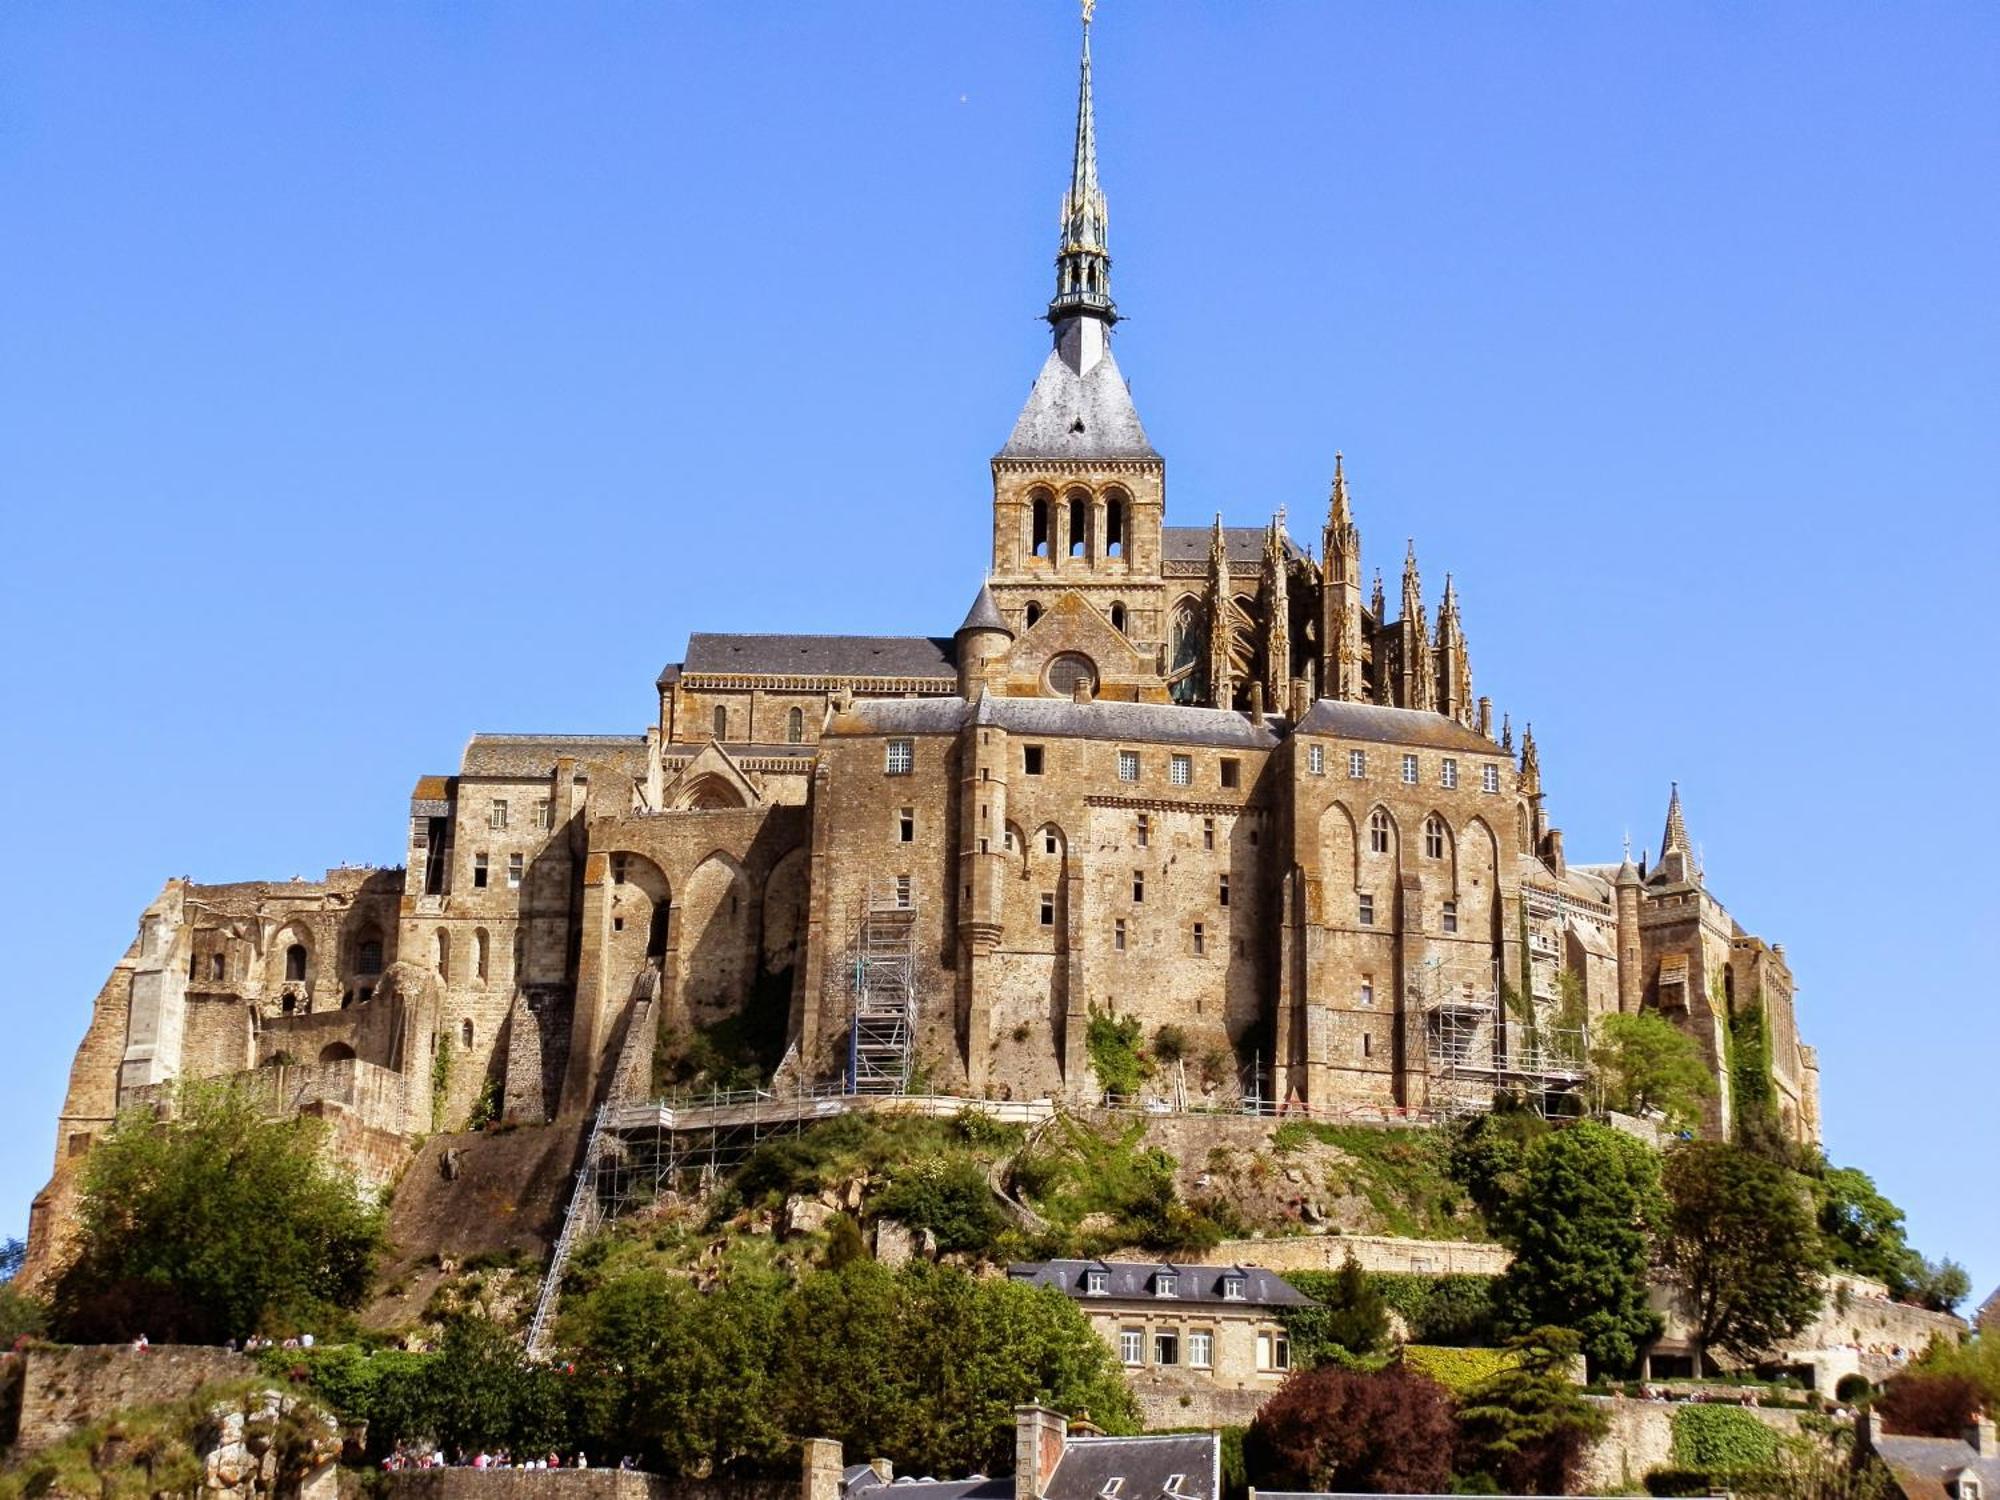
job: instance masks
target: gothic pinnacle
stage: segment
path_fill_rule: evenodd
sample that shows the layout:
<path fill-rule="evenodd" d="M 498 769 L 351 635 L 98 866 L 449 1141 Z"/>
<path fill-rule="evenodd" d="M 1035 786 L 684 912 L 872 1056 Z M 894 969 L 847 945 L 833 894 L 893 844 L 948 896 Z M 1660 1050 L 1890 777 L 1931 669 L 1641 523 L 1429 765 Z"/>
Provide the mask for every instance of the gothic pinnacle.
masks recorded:
<path fill-rule="evenodd" d="M 1046 314 L 1053 325 L 1077 317 L 1090 317 L 1112 325 L 1118 316 L 1109 291 L 1108 212 L 1097 171 L 1090 29 L 1095 7 L 1093 0 L 1084 4 L 1078 99 L 1071 176 L 1062 204 L 1061 237 L 1057 259 L 1057 289 Z"/>

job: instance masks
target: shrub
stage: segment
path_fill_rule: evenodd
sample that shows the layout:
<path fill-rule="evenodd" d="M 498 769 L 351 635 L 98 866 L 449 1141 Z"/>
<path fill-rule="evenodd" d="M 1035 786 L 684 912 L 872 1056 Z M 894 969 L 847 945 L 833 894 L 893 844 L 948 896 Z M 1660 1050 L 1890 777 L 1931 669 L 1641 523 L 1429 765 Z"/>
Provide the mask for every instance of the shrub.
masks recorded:
<path fill-rule="evenodd" d="M 1147 1076 L 1148 1064 L 1140 1049 L 1141 1024 L 1136 1017 L 1117 1017 L 1092 1007 L 1087 1021 L 1086 1048 L 1100 1087 L 1111 1094 L 1130 1095 L 1138 1093 Z"/>
<path fill-rule="evenodd" d="M 897 1219 L 915 1228 L 931 1230 L 941 1251 L 990 1252 L 1005 1223 L 996 1205 L 991 1187 L 978 1164 L 966 1158 L 950 1159 L 932 1157 L 895 1170 L 886 1188 L 875 1199 L 871 1207 L 876 1214 Z"/>
<path fill-rule="evenodd" d="M 1778 1456 L 1778 1437 L 1775 1431 L 1742 1407 L 1716 1404 L 1689 1404 L 1675 1407 L 1672 1419 L 1674 1461 L 1680 1467 L 1719 1477 L 1769 1467 Z"/>
<path fill-rule="evenodd" d="M 1312 1370 L 1295 1372 L 1261 1409 L 1244 1438 L 1244 1463 L 1249 1482 L 1260 1488 L 1304 1492 L 1438 1493 L 1446 1489 L 1457 1432 L 1450 1395 L 1436 1381 L 1406 1365 L 1365 1372 L 1324 1364 Z"/>
<path fill-rule="evenodd" d="M 1409 1344 L 1401 1352 L 1402 1363 L 1428 1377 L 1455 1395 L 1461 1395 L 1490 1380 L 1516 1363 L 1516 1356 L 1505 1350 L 1473 1348 L 1455 1348 Z"/>
<path fill-rule="evenodd" d="M 1907 1371 L 1889 1378 L 1876 1401 L 1876 1409 L 1891 1432 L 1910 1436 L 1957 1437 L 1965 1431 L 1983 1405 L 1984 1396 L 1978 1381 L 1966 1374 Z"/>

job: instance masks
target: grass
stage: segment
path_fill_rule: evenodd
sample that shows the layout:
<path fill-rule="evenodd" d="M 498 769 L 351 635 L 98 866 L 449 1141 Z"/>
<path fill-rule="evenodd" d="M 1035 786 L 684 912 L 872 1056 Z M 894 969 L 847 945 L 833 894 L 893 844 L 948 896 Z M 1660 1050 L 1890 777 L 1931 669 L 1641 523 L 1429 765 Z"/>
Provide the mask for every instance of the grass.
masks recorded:
<path fill-rule="evenodd" d="M 1346 1160 L 1326 1168 L 1323 1183 L 1331 1194 L 1359 1196 L 1368 1203 L 1383 1233 L 1401 1237 L 1449 1240 L 1483 1240 L 1491 1237 L 1489 1226 L 1465 1189 L 1450 1173 L 1450 1136 L 1439 1130 L 1375 1127 L 1289 1120 L 1273 1131 L 1272 1151 L 1281 1157 L 1315 1144 L 1334 1147 Z"/>

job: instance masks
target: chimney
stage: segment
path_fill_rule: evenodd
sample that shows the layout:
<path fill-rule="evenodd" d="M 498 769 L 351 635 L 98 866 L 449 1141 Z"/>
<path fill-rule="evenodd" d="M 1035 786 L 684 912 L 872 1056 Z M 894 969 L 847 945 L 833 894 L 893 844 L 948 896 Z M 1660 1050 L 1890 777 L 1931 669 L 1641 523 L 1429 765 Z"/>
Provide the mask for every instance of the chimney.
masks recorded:
<path fill-rule="evenodd" d="M 1965 1440 L 1982 1459 L 1992 1460 L 2000 1457 L 2000 1440 L 1996 1440 L 1996 1427 L 1994 1418 L 1982 1411 L 1975 1416 L 1965 1433 Z"/>
<path fill-rule="evenodd" d="M 1048 1485 L 1063 1454 L 1067 1441 L 1067 1419 L 1060 1414 L 1041 1405 L 1023 1405 L 1015 1409 L 1016 1425 L 1014 1500 L 1044 1500 Z"/>
<path fill-rule="evenodd" d="M 842 1500 L 843 1451 L 839 1440 L 813 1438 L 803 1441 L 801 1500 Z"/>
<path fill-rule="evenodd" d="M 1073 702 L 1080 704 L 1086 704 L 1092 702 L 1093 692 L 1093 685 L 1090 677 L 1086 674 L 1079 676 L 1073 687 Z"/>
<path fill-rule="evenodd" d="M 1550 828 L 1545 835 L 1545 860 L 1552 872 L 1560 879 L 1566 874 L 1563 835 L 1560 829 Z"/>
<path fill-rule="evenodd" d="M 1492 698 L 1483 695 L 1478 701 L 1478 715 L 1477 719 L 1478 731 L 1481 735 L 1489 740 L 1494 739 L 1493 728 Z"/>
<path fill-rule="evenodd" d="M 1295 726 L 1306 717 L 1310 709 L 1312 698 L 1310 685 L 1305 678 L 1293 678 L 1291 685 L 1291 715 Z"/>
<path fill-rule="evenodd" d="M 1253 681 L 1250 686 L 1250 702 L 1249 715 L 1253 724 L 1261 727 L 1265 721 L 1265 708 L 1262 681 Z"/>

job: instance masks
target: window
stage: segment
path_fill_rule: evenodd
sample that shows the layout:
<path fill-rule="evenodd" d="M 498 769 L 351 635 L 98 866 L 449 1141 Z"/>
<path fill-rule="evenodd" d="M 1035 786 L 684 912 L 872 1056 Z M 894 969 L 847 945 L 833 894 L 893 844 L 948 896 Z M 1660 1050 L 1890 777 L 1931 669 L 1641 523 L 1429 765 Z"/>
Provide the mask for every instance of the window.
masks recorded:
<path fill-rule="evenodd" d="M 1127 942 L 1126 923 L 1123 918 L 1114 919 L 1113 947 L 1115 951 L 1122 952 L 1126 950 Z"/>
<path fill-rule="evenodd" d="M 1030 629 L 1037 623 L 1042 614 L 1042 606 L 1037 602 L 1030 601 L 1025 608 L 1025 622 Z"/>
<path fill-rule="evenodd" d="M 1419 760 L 1416 754 L 1404 754 L 1402 758 L 1402 780 L 1405 784 L 1414 785 L 1418 784 L 1419 778 Z"/>
<path fill-rule="evenodd" d="M 611 863 L 612 876 L 614 885 L 622 885 L 626 882 L 628 864 L 627 856 L 623 854 L 614 854 Z"/>
<path fill-rule="evenodd" d="M 484 852 L 476 854 L 474 859 L 473 882 L 475 888 L 484 888 L 488 885 L 489 871 L 489 856 Z"/>
<path fill-rule="evenodd" d="M 1124 534 L 1125 503 L 1122 496 L 1114 491 L 1106 499 L 1106 555 L 1113 557 L 1123 556 L 1125 543 Z M 1122 630 L 1123 626 L 1117 615 L 1123 611 L 1114 605 L 1114 624 Z"/>
<path fill-rule="evenodd" d="M 1150 816 L 1142 813 L 1138 815 L 1136 825 L 1136 840 L 1138 847 L 1144 848 L 1149 846 L 1150 840 Z"/>
<path fill-rule="evenodd" d="M 1115 602 L 1110 607 L 1109 616 L 1112 627 L 1121 634 L 1126 631 L 1126 613 L 1125 606 L 1121 603 Z"/>
<path fill-rule="evenodd" d="M 473 1047 L 475 1036 L 474 1024 L 470 1018 L 462 1020 L 461 1031 L 461 1044 L 464 1049 L 469 1050 Z"/>
<path fill-rule="evenodd" d="M 912 878 L 906 874 L 899 874 L 895 879 L 896 906 L 900 909 L 909 909 L 912 904 Z"/>
<path fill-rule="evenodd" d="M 1289 1369 L 1289 1337 L 1284 1331 L 1262 1331 L 1257 1334 L 1257 1364 L 1261 1371 L 1283 1371 Z"/>
<path fill-rule="evenodd" d="M 303 944 L 293 943 L 286 949 L 285 962 L 285 977 L 287 981 L 303 981 L 307 978 L 308 950 Z"/>
<path fill-rule="evenodd" d="M 1441 785 L 1446 789 L 1456 789 L 1459 783 L 1458 770 L 1458 764 L 1455 758 L 1445 757 L 1441 763 Z"/>
<path fill-rule="evenodd" d="M 1222 1282 L 1222 1293 L 1224 1300 L 1237 1301 L 1245 1300 L 1245 1278 L 1237 1274 L 1224 1275 Z"/>
<path fill-rule="evenodd" d="M 1154 1364 L 1161 1366 L 1172 1366 L 1179 1364 L 1179 1335 L 1177 1331 L 1167 1330 L 1159 1330 L 1154 1333 L 1153 1344 Z"/>
<path fill-rule="evenodd" d="M 1191 1367 L 1202 1369 L 1212 1368 L 1213 1358 L 1213 1333 L 1206 1331 L 1194 1331 L 1188 1335 L 1188 1362 Z"/>
<path fill-rule="evenodd" d="M 435 969 L 438 979 L 449 980 L 449 935 L 445 929 L 440 928 L 435 931 Z"/>
<path fill-rule="evenodd" d="M 1205 924 L 1201 922 L 1195 922 L 1192 929 L 1193 949 L 1195 956 L 1204 956 L 1206 952 L 1205 939 Z"/>
<path fill-rule="evenodd" d="M 371 976 L 381 973 L 383 965 L 383 946 L 381 940 L 372 938 L 361 941 L 357 949 L 356 969 L 358 974 Z"/>
<path fill-rule="evenodd" d="M 1043 842 L 1045 854 L 1054 855 L 1059 852 L 1059 840 L 1056 832 L 1052 827 L 1043 829 Z"/>
<path fill-rule="evenodd" d="M 1050 553 L 1050 500 L 1046 494 L 1038 493 L 1032 498 L 1031 513 L 1031 553 L 1037 557 L 1048 557 Z"/>
<path fill-rule="evenodd" d="M 1125 782 L 1135 782 L 1139 780 L 1140 770 L 1140 757 L 1137 751 L 1119 750 L 1117 759 L 1118 779 Z"/>
<path fill-rule="evenodd" d="M 1172 1298 L 1178 1295 L 1178 1274 L 1171 1270 L 1161 1270 L 1154 1275 L 1154 1293 L 1157 1298 Z"/>
<path fill-rule="evenodd" d="M 507 872 L 507 888 L 516 890 L 520 888 L 524 873 L 524 855 L 518 852 L 509 854 Z"/>
<path fill-rule="evenodd" d="M 1205 850 L 1213 850 L 1215 846 L 1215 821 L 1213 817 L 1208 817 L 1203 820 L 1203 846 Z"/>
<path fill-rule="evenodd" d="M 1226 908 L 1230 903 L 1230 878 L 1226 873 L 1218 877 L 1218 899 L 1219 905 Z"/>
<path fill-rule="evenodd" d="M 724 740 L 727 735 L 728 719 L 727 708 L 723 705 L 718 705 L 713 711 L 713 740 Z"/>
<path fill-rule="evenodd" d="M 1351 779 L 1362 779 L 1366 777 L 1366 754 L 1363 750 L 1353 749 L 1348 752 L 1348 774 Z"/>
<path fill-rule="evenodd" d="M 1442 929 L 1445 934 L 1456 934 L 1459 929 L 1457 904 L 1455 900 L 1447 900 L 1443 902 L 1441 915 Z"/>
<path fill-rule="evenodd" d="M 1143 1362 L 1144 1334 L 1142 1329 L 1134 1328 L 1125 1328 L 1120 1330 L 1119 1341 L 1120 1362 L 1128 1366 L 1138 1366 Z"/>
<path fill-rule="evenodd" d="M 1023 766 L 1024 774 L 1030 776 L 1041 776 L 1044 772 L 1044 747 L 1039 745 L 1028 745 L 1023 747 Z"/>
<path fill-rule="evenodd" d="M 506 799 L 495 799 L 491 804 L 489 812 L 489 827 L 495 830 L 504 830 L 508 827 L 509 807 Z"/>
<path fill-rule="evenodd" d="M 210 971 L 210 979 L 215 980 L 221 980 L 225 978 L 226 958 L 222 953 L 211 954 Z"/>
<path fill-rule="evenodd" d="M 915 823 L 914 807 L 904 807 L 899 811 L 897 825 L 899 843 L 914 843 Z"/>
<path fill-rule="evenodd" d="M 1374 926 L 1374 903 L 1372 894 L 1366 893 L 1361 893 L 1358 898 L 1358 917 L 1359 925 L 1366 926 Z"/>
<path fill-rule="evenodd" d="M 1108 1293 L 1108 1273 L 1103 1270 L 1091 1269 L 1086 1272 L 1085 1283 L 1085 1290 L 1088 1295 L 1100 1296 Z"/>
<path fill-rule="evenodd" d="M 1240 762 L 1232 758 L 1224 758 L 1219 761 L 1220 785 L 1225 789 L 1234 789 L 1240 786 Z"/>
<path fill-rule="evenodd" d="M 1426 819 L 1424 827 L 1424 844 L 1426 858 L 1441 859 L 1445 856 L 1446 839 L 1445 827 L 1441 819 L 1434 815 Z"/>
<path fill-rule="evenodd" d="M 1088 500 L 1083 495 L 1073 495 L 1069 501 L 1069 556 L 1073 558 L 1083 558 L 1087 556 L 1090 527 Z"/>
<path fill-rule="evenodd" d="M 1175 786 L 1188 786 L 1191 782 L 1191 757 L 1185 754 L 1173 754 L 1170 760 L 1170 783 Z"/>
<path fill-rule="evenodd" d="M 480 928 L 474 932 L 474 977 L 483 983 L 489 976 L 489 961 L 490 939 L 486 929 Z"/>
<path fill-rule="evenodd" d="M 801 744 L 804 738 L 804 717 L 802 708 L 794 707 L 787 712 L 787 742 L 793 744 Z"/>
<path fill-rule="evenodd" d="M 1143 870 L 1134 870 L 1132 880 L 1132 900 L 1136 903 L 1143 903 L 1145 894 L 1145 878 Z"/>
<path fill-rule="evenodd" d="M 885 775 L 907 775 L 912 773 L 914 764 L 914 741 L 906 738 L 887 740 L 885 751 Z"/>
<path fill-rule="evenodd" d="M 1357 1004 L 1364 1008 L 1372 1008 L 1374 1001 L 1374 990 L 1371 975 L 1363 975 L 1360 982 L 1357 997 Z"/>
<path fill-rule="evenodd" d="M 1370 1034 L 1364 1033 L 1360 1038 L 1360 1048 L 1361 1054 L 1364 1059 L 1372 1057 L 1372 1038 Z"/>
<path fill-rule="evenodd" d="M 1500 788 L 1499 770 L 1497 765 L 1487 764 L 1482 767 L 1481 776 L 1481 788 L 1484 793 L 1493 794 L 1498 792 Z"/>
<path fill-rule="evenodd" d="M 536 799 L 534 806 L 534 826 L 540 830 L 549 830 L 552 825 L 552 803 L 550 798 Z"/>
<path fill-rule="evenodd" d="M 1377 808 L 1371 815 L 1369 821 L 1370 851 L 1376 853 L 1388 853 L 1391 846 L 1391 826 L 1389 817 L 1385 810 Z"/>
<path fill-rule="evenodd" d="M 1040 894 L 1039 907 L 1039 922 L 1042 927 L 1053 927 L 1055 919 L 1055 897 L 1053 892 L 1044 892 Z"/>
<path fill-rule="evenodd" d="M 1310 774 L 1317 775 L 1325 775 L 1325 746 L 1316 743 L 1308 746 L 1308 769 Z"/>

